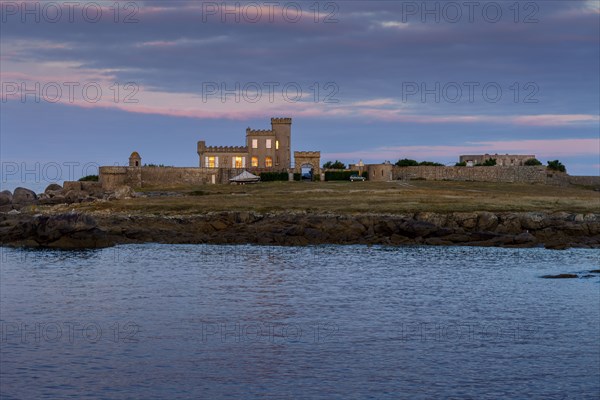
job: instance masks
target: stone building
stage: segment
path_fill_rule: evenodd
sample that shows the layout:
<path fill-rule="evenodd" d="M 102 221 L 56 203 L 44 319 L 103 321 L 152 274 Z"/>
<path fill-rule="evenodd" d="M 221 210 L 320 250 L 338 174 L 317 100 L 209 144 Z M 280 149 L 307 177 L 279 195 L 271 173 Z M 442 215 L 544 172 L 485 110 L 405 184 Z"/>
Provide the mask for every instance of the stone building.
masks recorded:
<path fill-rule="evenodd" d="M 271 169 L 275 171 L 287 171 L 291 166 L 291 118 L 271 118 L 271 130 L 255 130 L 250 128 L 246 128 L 246 146 L 206 146 L 205 141 L 198 141 L 197 148 L 200 168 L 248 168 Z"/>
<path fill-rule="evenodd" d="M 129 186 L 134 188 L 151 187 L 174 187 L 182 185 L 229 183 L 229 179 L 247 170 L 257 174 L 261 172 L 287 172 L 293 181 L 293 173 L 300 172 L 304 169 L 310 170 L 312 174 L 320 174 L 320 152 L 316 151 L 295 152 L 295 166 L 291 161 L 291 118 L 271 118 L 271 130 L 254 130 L 250 128 L 246 128 L 246 146 L 206 146 L 205 141 L 198 141 L 197 146 L 197 152 L 199 156 L 199 167 L 170 167 L 142 165 L 142 159 L 137 150 L 130 154 L 128 166 L 104 166 L 99 168 L 99 180 L 104 190 L 113 190 L 121 186 Z"/>
<path fill-rule="evenodd" d="M 495 154 L 494 155 L 488 154 L 481 155 L 461 155 L 458 160 L 462 163 L 464 162 L 468 166 L 474 166 L 482 163 L 491 158 L 496 160 L 496 166 L 523 166 L 525 162 L 530 159 L 535 158 L 535 155 L 511 155 L 507 154 L 503 155 Z"/>

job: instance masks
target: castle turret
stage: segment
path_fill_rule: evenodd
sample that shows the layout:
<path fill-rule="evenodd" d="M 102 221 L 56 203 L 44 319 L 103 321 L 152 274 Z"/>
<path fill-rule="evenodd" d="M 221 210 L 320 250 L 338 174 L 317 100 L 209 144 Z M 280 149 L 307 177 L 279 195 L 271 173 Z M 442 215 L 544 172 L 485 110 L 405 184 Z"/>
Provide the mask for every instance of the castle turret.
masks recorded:
<path fill-rule="evenodd" d="M 137 151 L 133 151 L 135 152 L 132 152 L 129 158 L 129 166 L 132 167 L 139 167 L 142 165 L 141 162 L 141 157 Z"/>
<path fill-rule="evenodd" d="M 279 165 L 288 168 L 291 166 L 291 130 L 292 118 L 271 118 L 272 131 L 275 133 L 275 153 Z"/>

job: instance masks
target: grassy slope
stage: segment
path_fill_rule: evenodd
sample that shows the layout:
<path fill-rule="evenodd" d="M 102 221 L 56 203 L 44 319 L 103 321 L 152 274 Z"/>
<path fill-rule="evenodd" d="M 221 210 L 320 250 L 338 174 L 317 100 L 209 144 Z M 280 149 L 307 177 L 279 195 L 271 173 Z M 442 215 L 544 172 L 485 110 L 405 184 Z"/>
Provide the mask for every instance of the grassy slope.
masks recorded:
<path fill-rule="evenodd" d="M 341 214 L 362 213 L 397 213 L 422 211 L 437 212 L 502 211 L 543 211 L 600 212 L 600 193 L 588 189 L 573 187 L 563 188 L 554 186 L 498 183 L 413 181 L 408 185 L 397 182 L 331 182 L 313 183 L 291 182 L 272 182 L 253 185 L 208 185 L 168 190 L 190 194 L 183 197 L 141 198 L 100 203 L 86 203 L 67 206 L 70 210 L 162 214 L 194 214 L 212 211 L 271 211 L 308 210 L 314 212 L 332 212 Z M 157 189 L 144 189 L 149 191 Z"/>

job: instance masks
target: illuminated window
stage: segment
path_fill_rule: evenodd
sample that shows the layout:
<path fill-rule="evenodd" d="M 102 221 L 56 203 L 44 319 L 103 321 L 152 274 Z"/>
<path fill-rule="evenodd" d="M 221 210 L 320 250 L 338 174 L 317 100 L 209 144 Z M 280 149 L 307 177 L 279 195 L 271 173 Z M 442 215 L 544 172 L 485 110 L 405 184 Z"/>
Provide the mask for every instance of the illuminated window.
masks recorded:
<path fill-rule="evenodd" d="M 234 160 L 235 160 L 235 168 L 244 168 L 244 158 L 239 156 L 236 156 Z"/>
<path fill-rule="evenodd" d="M 271 149 L 272 147 L 272 140 L 270 139 L 266 139 L 266 147 L 267 149 Z"/>
<path fill-rule="evenodd" d="M 258 157 L 252 157 L 251 162 L 251 166 L 254 167 L 258 167 Z"/>
<path fill-rule="evenodd" d="M 280 141 L 276 140 L 275 145 L 276 150 L 279 150 L 279 142 Z"/>
<path fill-rule="evenodd" d="M 265 167 L 272 167 L 273 165 L 272 158 L 270 157 L 266 157 L 265 160 Z"/>
<path fill-rule="evenodd" d="M 253 149 L 257 149 L 258 147 L 258 140 L 256 139 L 252 139 L 252 147 Z"/>
<path fill-rule="evenodd" d="M 215 168 L 215 157 L 213 156 L 209 157 L 208 158 L 208 163 L 207 167 L 210 168 Z"/>

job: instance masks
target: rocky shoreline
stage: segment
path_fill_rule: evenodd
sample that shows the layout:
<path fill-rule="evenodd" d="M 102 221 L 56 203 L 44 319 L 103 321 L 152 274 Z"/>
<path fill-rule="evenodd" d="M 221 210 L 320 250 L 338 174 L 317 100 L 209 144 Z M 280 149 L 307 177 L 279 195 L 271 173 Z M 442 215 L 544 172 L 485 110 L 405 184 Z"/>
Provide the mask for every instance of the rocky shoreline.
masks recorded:
<path fill-rule="evenodd" d="M 174 244 L 247 244 L 296 246 L 326 244 L 439 245 L 509 247 L 545 247 L 551 249 L 563 249 L 571 247 L 600 248 L 600 213 L 581 214 L 562 212 L 510 212 L 430 213 L 426 212 L 391 215 L 337 215 L 302 212 L 257 213 L 253 212 L 222 212 L 197 215 L 167 216 L 90 212 L 55 212 L 39 214 L 24 212 L 0 213 L 0 245 L 65 249 L 100 248 L 119 244 L 152 242 Z"/>

